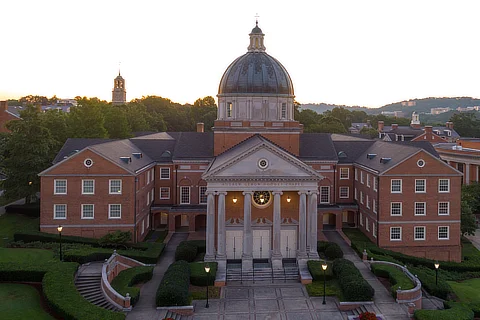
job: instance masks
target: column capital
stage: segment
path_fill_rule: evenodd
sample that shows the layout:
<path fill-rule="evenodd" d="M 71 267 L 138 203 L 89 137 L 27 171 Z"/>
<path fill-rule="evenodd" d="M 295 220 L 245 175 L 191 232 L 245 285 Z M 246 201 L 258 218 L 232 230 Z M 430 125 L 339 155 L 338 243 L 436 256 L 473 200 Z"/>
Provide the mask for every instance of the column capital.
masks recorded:
<path fill-rule="evenodd" d="M 309 192 L 306 190 L 302 190 L 298 191 L 298 194 L 300 195 L 304 194 L 305 195 Z"/>
<path fill-rule="evenodd" d="M 243 194 L 241 195 L 245 195 L 243 196 L 247 195 L 251 195 L 255 192 L 251 191 L 245 191 L 241 193 Z"/>
<path fill-rule="evenodd" d="M 319 191 L 317 190 L 309 190 L 308 193 L 308 195 L 314 195 L 312 194 L 318 195 L 319 193 Z"/>
<path fill-rule="evenodd" d="M 219 191 L 214 193 L 218 194 L 216 195 L 227 195 L 227 192 L 225 191 Z"/>
<path fill-rule="evenodd" d="M 216 192 L 215 191 L 208 190 L 204 193 L 208 196 L 209 195 L 215 195 Z"/>
<path fill-rule="evenodd" d="M 274 195 L 280 194 L 278 195 L 283 195 L 283 192 L 281 191 L 274 191 L 270 192 Z"/>

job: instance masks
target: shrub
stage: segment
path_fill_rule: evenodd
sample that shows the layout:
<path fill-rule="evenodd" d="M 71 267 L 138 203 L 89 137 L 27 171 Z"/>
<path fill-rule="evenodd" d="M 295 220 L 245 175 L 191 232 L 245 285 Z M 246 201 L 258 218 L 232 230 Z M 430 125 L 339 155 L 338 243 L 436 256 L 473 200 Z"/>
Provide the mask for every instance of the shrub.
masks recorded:
<path fill-rule="evenodd" d="M 339 258 L 343 258 L 343 252 L 338 244 L 336 243 L 330 242 L 332 243 L 329 243 L 325 250 L 325 255 L 329 260 L 333 260 Z"/>
<path fill-rule="evenodd" d="M 366 280 L 362 276 L 358 269 L 354 265 L 351 261 L 342 258 L 334 260 L 332 265 L 332 269 L 334 274 L 338 280 L 344 297 L 346 301 L 371 301 L 374 295 L 374 290 Z"/>
<path fill-rule="evenodd" d="M 474 312 L 465 306 L 459 303 L 449 302 L 444 302 L 445 310 L 416 310 L 413 317 L 417 320 L 453 320 L 451 319 L 460 320 L 470 320 L 474 319 Z"/>
<path fill-rule="evenodd" d="M 315 281 L 323 281 L 324 277 L 324 273 L 321 266 L 323 262 L 314 260 L 309 260 L 307 263 L 308 268 L 310 273 Z M 329 280 L 334 278 L 333 274 L 332 265 L 331 263 L 327 263 L 327 269 L 325 272 L 325 280 Z"/>
<path fill-rule="evenodd" d="M 204 268 L 206 264 L 203 262 L 194 262 L 190 264 L 190 284 L 197 286 L 208 286 L 207 285 L 213 286 L 215 281 L 218 263 L 214 262 L 209 263 L 210 269 L 211 267 L 210 274 L 211 275 L 207 275 Z"/>
<path fill-rule="evenodd" d="M 436 285 L 436 278 L 435 271 L 425 267 L 419 266 L 417 267 L 409 267 L 409 271 L 417 276 L 422 283 L 422 287 L 426 290 L 432 295 L 436 296 L 443 299 L 448 299 L 448 297 L 453 291 L 449 284 L 440 276 Z"/>
<path fill-rule="evenodd" d="M 181 260 L 171 264 L 165 273 L 163 278 L 157 290 L 156 297 L 156 306 L 181 306 L 188 305 L 189 303 L 188 293 L 190 280 L 190 265 L 185 261 Z"/>
<path fill-rule="evenodd" d="M 22 241 L 26 243 L 39 241 L 40 242 L 59 242 L 59 234 L 54 234 L 46 233 L 38 231 L 24 231 L 22 232 L 18 232 L 14 234 L 14 241 L 19 242 L 17 241 Z M 98 240 L 96 239 L 79 237 L 75 236 L 62 236 L 62 243 L 71 243 L 86 244 L 96 246 L 98 246 Z"/>
<path fill-rule="evenodd" d="M 40 204 L 38 201 L 37 203 L 23 204 L 17 204 L 9 205 L 5 207 L 5 213 L 23 214 L 27 216 L 34 217 L 39 217 L 40 215 Z"/>
<path fill-rule="evenodd" d="M 124 231 L 116 230 L 116 231 L 108 233 L 99 239 L 98 242 L 101 246 L 106 247 L 106 246 L 111 247 L 124 247 L 124 248 L 128 247 L 127 243 L 131 241 L 132 237 L 132 233 L 129 231 Z"/>
<path fill-rule="evenodd" d="M 324 241 L 317 241 L 317 251 L 320 255 L 320 253 L 324 253 L 326 249 L 330 242 Z"/>
<path fill-rule="evenodd" d="M 394 298 L 396 298 L 396 292 L 399 287 L 404 290 L 414 289 L 414 285 L 412 281 L 399 269 L 393 266 L 380 264 L 371 264 L 371 270 L 376 276 L 385 278 L 389 279 L 391 287 L 391 293 Z"/>
<path fill-rule="evenodd" d="M 149 281 L 152 277 L 153 271 L 153 267 L 145 267 L 141 266 L 127 269 L 120 272 L 113 280 L 111 284 L 114 289 L 120 294 L 124 296 L 129 293 L 131 300 L 131 306 L 135 305 L 138 300 L 140 296 L 140 288 L 133 286 L 136 284 Z"/>
<path fill-rule="evenodd" d="M 197 255 L 198 251 L 198 247 L 196 245 L 189 243 L 183 242 L 177 246 L 175 254 L 175 261 L 184 260 L 188 262 L 193 262 L 195 259 Z"/>

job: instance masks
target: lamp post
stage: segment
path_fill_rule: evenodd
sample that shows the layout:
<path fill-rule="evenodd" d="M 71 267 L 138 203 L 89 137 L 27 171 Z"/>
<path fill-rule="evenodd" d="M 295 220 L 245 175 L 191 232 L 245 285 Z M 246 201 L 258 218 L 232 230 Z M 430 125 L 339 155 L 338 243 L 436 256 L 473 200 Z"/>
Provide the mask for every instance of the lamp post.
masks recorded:
<path fill-rule="evenodd" d="M 63 261 L 62 256 L 62 246 L 61 233 L 63 229 L 63 228 L 60 224 L 57 228 L 58 232 L 59 232 L 60 248 L 60 261 Z"/>
<path fill-rule="evenodd" d="M 436 276 L 436 285 L 438 285 L 438 274 L 439 264 L 437 260 L 434 265 L 435 266 Z"/>
<path fill-rule="evenodd" d="M 206 308 L 209 308 L 209 302 L 208 297 L 209 299 L 209 293 L 208 289 L 209 285 L 210 271 L 210 266 L 207 264 L 205 264 L 205 271 L 207 274 L 207 297 Z"/>
<path fill-rule="evenodd" d="M 323 303 L 321 304 L 326 304 L 326 278 L 325 276 L 326 270 L 328 266 L 325 261 L 323 264 L 322 262 L 322 268 L 324 277 L 323 278 L 324 282 L 324 286 Z"/>

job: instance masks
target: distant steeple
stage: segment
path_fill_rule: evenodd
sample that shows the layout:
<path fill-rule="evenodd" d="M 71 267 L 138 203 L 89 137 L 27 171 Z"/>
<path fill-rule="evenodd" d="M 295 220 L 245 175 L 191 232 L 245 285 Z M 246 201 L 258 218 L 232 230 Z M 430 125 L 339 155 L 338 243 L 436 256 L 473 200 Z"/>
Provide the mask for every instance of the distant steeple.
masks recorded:
<path fill-rule="evenodd" d="M 262 31 L 258 26 L 258 19 L 256 19 L 256 26 L 254 27 L 249 35 L 250 37 L 250 44 L 248 48 L 248 52 L 265 52 L 266 49 L 264 45 L 264 36 L 265 36 Z"/>
<path fill-rule="evenodd" d="M 114 79 L 114 87 L 112 91 L 112 104 L 114 105 L 118 105 L 125 104 L 126 102 L 126 96 L 125 81 L 123 77 L 121 76 L 120 69 L 119 70 L 118 76 Z"/>

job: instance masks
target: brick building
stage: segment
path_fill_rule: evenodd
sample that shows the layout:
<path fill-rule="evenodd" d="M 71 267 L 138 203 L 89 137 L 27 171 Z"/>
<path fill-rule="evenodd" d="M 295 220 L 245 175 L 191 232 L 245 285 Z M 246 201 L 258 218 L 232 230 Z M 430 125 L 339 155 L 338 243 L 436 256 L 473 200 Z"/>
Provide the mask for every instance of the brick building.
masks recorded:
<path fill-rule="evenodd" d="M 472 182 L 480 182 L 480 138 L 460 138 L 454 143 L 440 144 L 436 144 L 435 148 L 443 160 L 449 163 L 453 167 L 464 174 L 463 183 L 468 185 Z"/>
<path fill-rule="evenodd" d="M 99 237 L 112 230 L 132 230 L 137 241 L 142 240 L 150 229 L 164 225 L 171 231 L 205 232 L 207 246 L 205 260 L 219 262 L 220 275 L 229 260 L 240 260 L 245 271 L 251 269 L 256 258 L 269 262 L 274 269 L 281 269 L 284 259 L 295 259 L 299 262 L 317 258 L 316 246 L 319 233 L 326 229 L 340 230 L 344 227 L 357 227 L 382 247 L 423 257 L 457 261 L 461 260 L 460 235 L 460 189 L 462 173 L 442 161 L 430 143 L 421 142 L 390 143 L 334 134 L 305 134 L 301 124 L 294 120 L 294 94 L 292 82 L 285 68 L 275 59 L 265 52 L 264 35 L 258 25 L 251 31 L 248 52 L 234 61 L 225 72 L 219 86 L 217 119 L 212 132 L 203 132 L 203 126 L 199 125 L 196 132 L 165 132 L 121 140 L 69 139 L 58 155 L 53 166 L 41 173 L 41 231 L 54 232 L 58 223 L 63 225 L 65 234 Z"/>
<path fill-rule="evenodd" d="M 8 105 L 8 101 L 0 101 L 0 132 L 7 132 L 9 131 L 5 126 L 8 121 L 20 119 L 19 115 L 9 110 Z"/>

